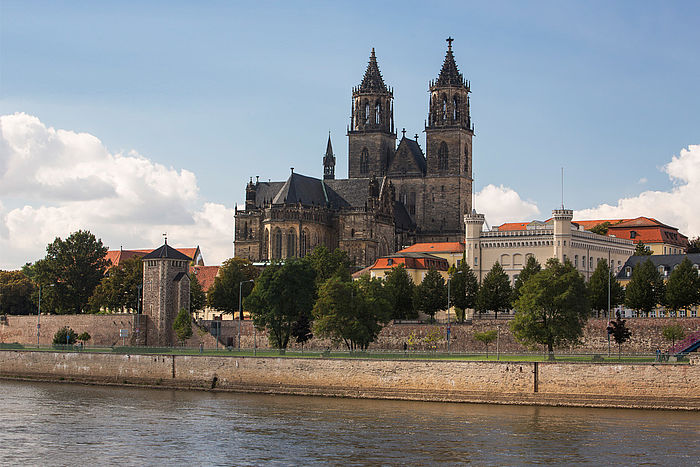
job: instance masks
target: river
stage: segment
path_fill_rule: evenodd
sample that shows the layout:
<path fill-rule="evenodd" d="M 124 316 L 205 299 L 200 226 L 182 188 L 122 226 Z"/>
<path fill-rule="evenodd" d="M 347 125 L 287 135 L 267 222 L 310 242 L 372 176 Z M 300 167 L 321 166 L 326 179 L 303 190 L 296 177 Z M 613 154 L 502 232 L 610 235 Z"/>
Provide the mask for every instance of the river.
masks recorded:
<path fill-rule="evenodd" d="M 313 465 L 413 465 L 448 464 L 503 465 L 548 464 L 697 465 L 700 458 L 700 413 L 688 412 L 563 408 L 366 400 L 145 389 L 10 381 L 0 381 L 0 465 Z"/>

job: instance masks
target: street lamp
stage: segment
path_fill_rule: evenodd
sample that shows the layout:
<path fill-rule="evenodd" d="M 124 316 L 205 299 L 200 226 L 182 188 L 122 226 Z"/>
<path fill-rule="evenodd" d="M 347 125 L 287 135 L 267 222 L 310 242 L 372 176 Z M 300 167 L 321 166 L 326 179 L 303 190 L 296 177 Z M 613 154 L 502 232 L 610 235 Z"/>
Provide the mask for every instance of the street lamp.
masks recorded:
<path fill-rule="evenodd" d="M 37 319 L 37 347 L 39 347 L 40 343 L 39 344 L 40 338 L 40 324 L 41 302 L 41 294 L 42 286 L 43 285 L 39 284 L 38 308 Z M 52 287 L 56 286 L 54 285 L 56 284 L 50 284 L 47 286 Z"/>
<path fill-rule="evenodd" d="M 447 352 L 450 353 L 450 331 L 451 333 L 450 324 L 450 305 L 451 301 L 450 292 L 450 287 L 452 276 L 448 276 L 447 284 L 448 288 L 447 307 Z M 459 274 L 463 273 L 463 271 L 457 271 L 453 274 Z"/>
<path fill-rule="evenodd" d="M 243 319 L 242 306 L 242 284 L 245 283 L 250 282 L 254 282 L 253 278 L 252 280 L 247 280 L 239 282 L 239 307 L 238 330 L 238 338 L 237 336 L 238 342 L 238 350 L 240 350 L 240 340 L 241 320 Z"/>

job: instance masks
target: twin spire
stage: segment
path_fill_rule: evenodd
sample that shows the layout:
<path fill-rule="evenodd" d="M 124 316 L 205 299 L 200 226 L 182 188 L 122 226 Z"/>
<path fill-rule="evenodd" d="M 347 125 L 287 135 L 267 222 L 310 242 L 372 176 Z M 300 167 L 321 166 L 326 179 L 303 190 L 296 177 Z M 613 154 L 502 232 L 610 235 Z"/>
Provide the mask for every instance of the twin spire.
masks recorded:
<path fill-rule="evenodd" d="M 381 92 L 388 93 L 388 88 L 384 82 L 378 66 L 374 47 L 372 50 L 369 62 L 362 81 L 358 89 L 359 92 L 366 92 L 370 93 Z"/>
<path fill-rule="evenodd" d="M 460 73 L 456 64 L 452 50 L 452 44 L 453 38 L 449 37 L 445 40 L 448 42 L 448 49 L 438 78 L 434 83 L 434 85 L 441 86 L 461 86 L 466 85 L 462 74 Z"/>

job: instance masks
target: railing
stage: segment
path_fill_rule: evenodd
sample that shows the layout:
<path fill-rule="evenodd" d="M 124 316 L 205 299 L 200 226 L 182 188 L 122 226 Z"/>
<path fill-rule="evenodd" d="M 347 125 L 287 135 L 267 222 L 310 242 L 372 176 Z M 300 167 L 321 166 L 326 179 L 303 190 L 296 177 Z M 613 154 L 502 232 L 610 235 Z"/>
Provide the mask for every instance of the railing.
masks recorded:
<path fill-rule="evenodd" d="M 688 350 L 696 344 L 700 344 L 700 330 L 690 334 L 684 339 L 669 349 L 668 353 L 672 355 L 679 355 L 686 354 L 691 350 Z"/>

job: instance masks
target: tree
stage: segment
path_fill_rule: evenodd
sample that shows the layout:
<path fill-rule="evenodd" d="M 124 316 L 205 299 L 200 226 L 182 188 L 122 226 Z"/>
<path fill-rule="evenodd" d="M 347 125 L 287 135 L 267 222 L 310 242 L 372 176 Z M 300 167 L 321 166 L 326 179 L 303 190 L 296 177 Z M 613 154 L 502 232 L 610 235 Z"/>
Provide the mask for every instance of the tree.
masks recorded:
<path fill-rule="evenodd" d="M 588 231 L 595 233 L 599 235 L 607 235 L 608 229 L 612 224 L 608 221 L 604 222 L 596 225 Z"/>
<path fill-rule="evenodd" d="M 677 324 L 673 324 L 675 325 L 670 325 L 663 328 L 662 333 L 663 337 L 667 340 L 672 341 L 672 347 L 675 346 L 675 341 L 683 339 L 685 337 L 685 333 L 683 327 Z"/>
<path fill-rule="evenodd" d="M 462 260 L 457 268 L 452 268 L 451 281 L 451 300 L 456 309 L 458 319 L 463 323 L 465 316 L 465 310 L 469 308 L 475 308 L 476 304 L 476 298 L 478 291 L 478 281 L 474 273 L 466 261 L 466 255 L 463 255 Z"/>
<path fill-rule="evenodd" d="M 673 310 L 686 309 L 692 306 L 700 303 L 700 278 L 697 270 L 693 268 L 691 261 L 686 256 L 681 263 L 672 271 L 668 280 L 665 286 L 665 304 Z"/>
<path fill-rule="evenodd" d="M 250 282 L 244 282 L 241 287 L 241 282 L 257 279 L 258 275 L 258 271 L 248 259 L 234 257 L 227 260 L 223 263 L 219 271 L 211 288 L 207 294 L 207 299 L 209 306 L 222 312 L 233 315 L 239 308 L 239 287 L 244 298 L 250 293 L 252 287 Z"/>
<path fill-rule="evenodd" d="M 513 293 L 512 304 L 519 298 L 520 294 L 520 290 L 522 286 L 528 279 L 536 274 L 541 271 L 541 266 L 540 264 L 533 255 L 529 255 L 527 258 L 525 267 L 521 270 L 518 276 L 515 281 L 513 289 Z"/>
<path fill-rule="evenodd" d="M 642 312 L 646 316 L 659 304 L 663 303 L 664 295 L 664 286 L 663 279 L 651 260 L 647 260 L 637 265 L 633 270 L 630 281 L 627 285 L 625 295 L 625 303 L 628 307 Z"/>
<path fill-rule="evenodd" d="M 315 272 L 317 288 L 332 276 L 339 272 L 345 273 L 349 272 L 351 262 L 346 252 L 337 248 L 331 253 L 325 246 L 318 246 L 309 254 L 304 257 L 304 261 L 308 262 Z"/>
<path fill-rule="evenodd" d="M 515 305 L 516 311 L 510 326 L 515 338 L 523 344 L 533 348 L 536 344 L 545 345 L 552 359 L 554 347 L 564 343 L 576 343 L 582 335 L 585 324 L 589 316 L 589 306 L 584 279 L 568 261 L 563 264 L 554 258 L 547 260 L 546 267 L 523 284 L 520 295 Z"/>
<path fill-rule="evenodd" d="M 284 264 L 273 264 L 268 266 L 256 280 L 253 290 L 245 300 L 245 306 L 251 313 L 254 325 L 259 329 L 266 328 L 268 332 L 268 336 L 271 346 L 281 350 L 286 349 L 290 337 L 293 324 L 299 320 L 302 315 L 310 315 L 316 298 L 315 279 L 315 272 L 308 262 L 294 258 L 288 258 Z"/>
<path fill-rule="evenodd" d="M 202 288 L 200 283 L 196 274 L 190 274 L 190 312 L 193 313 L 202 309 L 203 309 L 206 304 L 206 295 Z"/>
<path fill-rule="evenodd" d="M 618 311 L 616 320 L 611 322 L 611 325 L 609 331 L 618 345 L 618 359 L 620 359 L 621 353 L 621 345 L 625 342 L 629 340 L 631 336 L 631 331 L 625 326 L 626 320 L 621 319 L 620 313 Z"/>
<path fill-rule="evenodd" d="M 73 345 L 77 340 L 77 335 L 73 329 L 67 326 L 64 326 L 55 333 L 52 341 L 53 345 Z"/>
<path fill-rule="evenodd" d="M 351 351 L 367 349 L 370 343 L 374 341 L 381 330 L 383 324 L 389 320 L 391 312 L 391 306 L 383 289 L 382 281 L 378 279 L 373 279 L 366 275 L 355 281 L 345 280 L 337 275 L 332 277 L 323 284 L 319 290 L 319 296 L 313 309 L 314 323 L 314 331 L 319 336 L 329 338 L 336 343 L 343 343 Z"/>
<path fill-rule="evenodd" d="M 0 270 L 0 314 L 17 315 L 26 315 L 36 312 L 36 308 L 33 299 L 33 294 L 36 288 L 30 279 L 20 271 L 4 271 Z"/>
<path fill-rule="evenodd" d="M 89 231 L 80 230 L 73 233 L 63 241 L 59 236 L 53 242 L 47 246 L 47 253 L 44 259 L 38 261 L 33 267 L 36 274 L 35 279 L 38 284 L 47 285 L 53 284 L 55 286 L 42 290 L 42 310 L 50 310 L 57 314 L 80 313 L 87 309 L 89 300 L 95 289 L 103 278 L 109 264 L 105 257 L 108 249 Z"/>
<path fill-rule="evenodd" d="M 608 261 L 604 259 L 599 259 L 595 270 L 591 276 L 587 286 L 592 310 L 605 313 L 607 317 L 608 303 L 608 296 L 610 299 L 610 309 L 613 309 L 624 302 L 625 292 L 623 288 L 614 276 L 608 265 Z"/>
<path fill-rule="evenodd" d="M 512 292 L 508 276 L 503 269 L 500 263 L 496 262 L 487 274 L 482 282 L 478 292 L 476 306 L 480 313 L 490 310 L 494 310 L 496 319 L 499 311 L 505 311 L 509 310 L 511 306 Z"/>
<path fill-rule="evenodd" d="M 413 302 L 416 309 L 430 316 L 431 322 L 434 321 L 434 317 L 438 310 L 446 309 L 447 293 L 444 279 L 438 271 L 431 269 L 426 274 L 421 283 L 415 288 Z"/>
<path fill-rule="evenodd" d="M 700 253 L 700 236 L 690 240 L 687 252 L 688 254 L 695 253 Z"/>
<path fill-rule="evenodd" d="M 417 314 L 414 308 L 413 299 L 415 286 L 411 278 L 402 263 L 389 271 L 384 278 L 384 286 L 391 308 L 391 319 L 413 319 L 417 318 Z"/>
<path fill-rule="evenodd" d="M 84 345 L 86 345 L 89 340 L 91 340 L 91 335 L 86 331 L 78 335 L 76 339 L 82 343 Z"/>
<path fill-rule="evenodd" d="M 186 340 L 191 337 L 193 332 L 192 327 L 191 316 L 189 312 L 183 306 L 179 311 L 172 325 L 178 339 L 183 346 Z"/>
<path fill-rule="evenodd" d="M 486 350 L 486 356 L 488 360 L 488 345 L 497 339 L 498 330 L 488 330 L 490 331 L 478 332 L 473 333 L 476 340 L 485 344 Z"/>
<path fill-rule="evenodd" d="M 640 240 L 637 244 L 635 250 L 633 254 L 635 256 L 649 256 L 653 254 L 653 253 L 649 247 L 648 247 Z"/>
<path fill-rule="evenodd" d="M 313 334 L 311 328 L 311 322 L 307 314 L 303 314 L 293 323 L 291 333 L 297 343 L 301 345 L 303 353 L 303 350 L 304 343 L 313 338 Z"/>
<path fill-rule="evenodd" d="M 120 312 L 138 309 L 139 289 L 143 283 L 143 265 L 140 257 L 134 257 L 126 260 L 108 270 L 107 275 L 103 278 L 95 289 L 89 300 L 89 311 L 95 313 L 105 309 L 114 312 Z"/>

